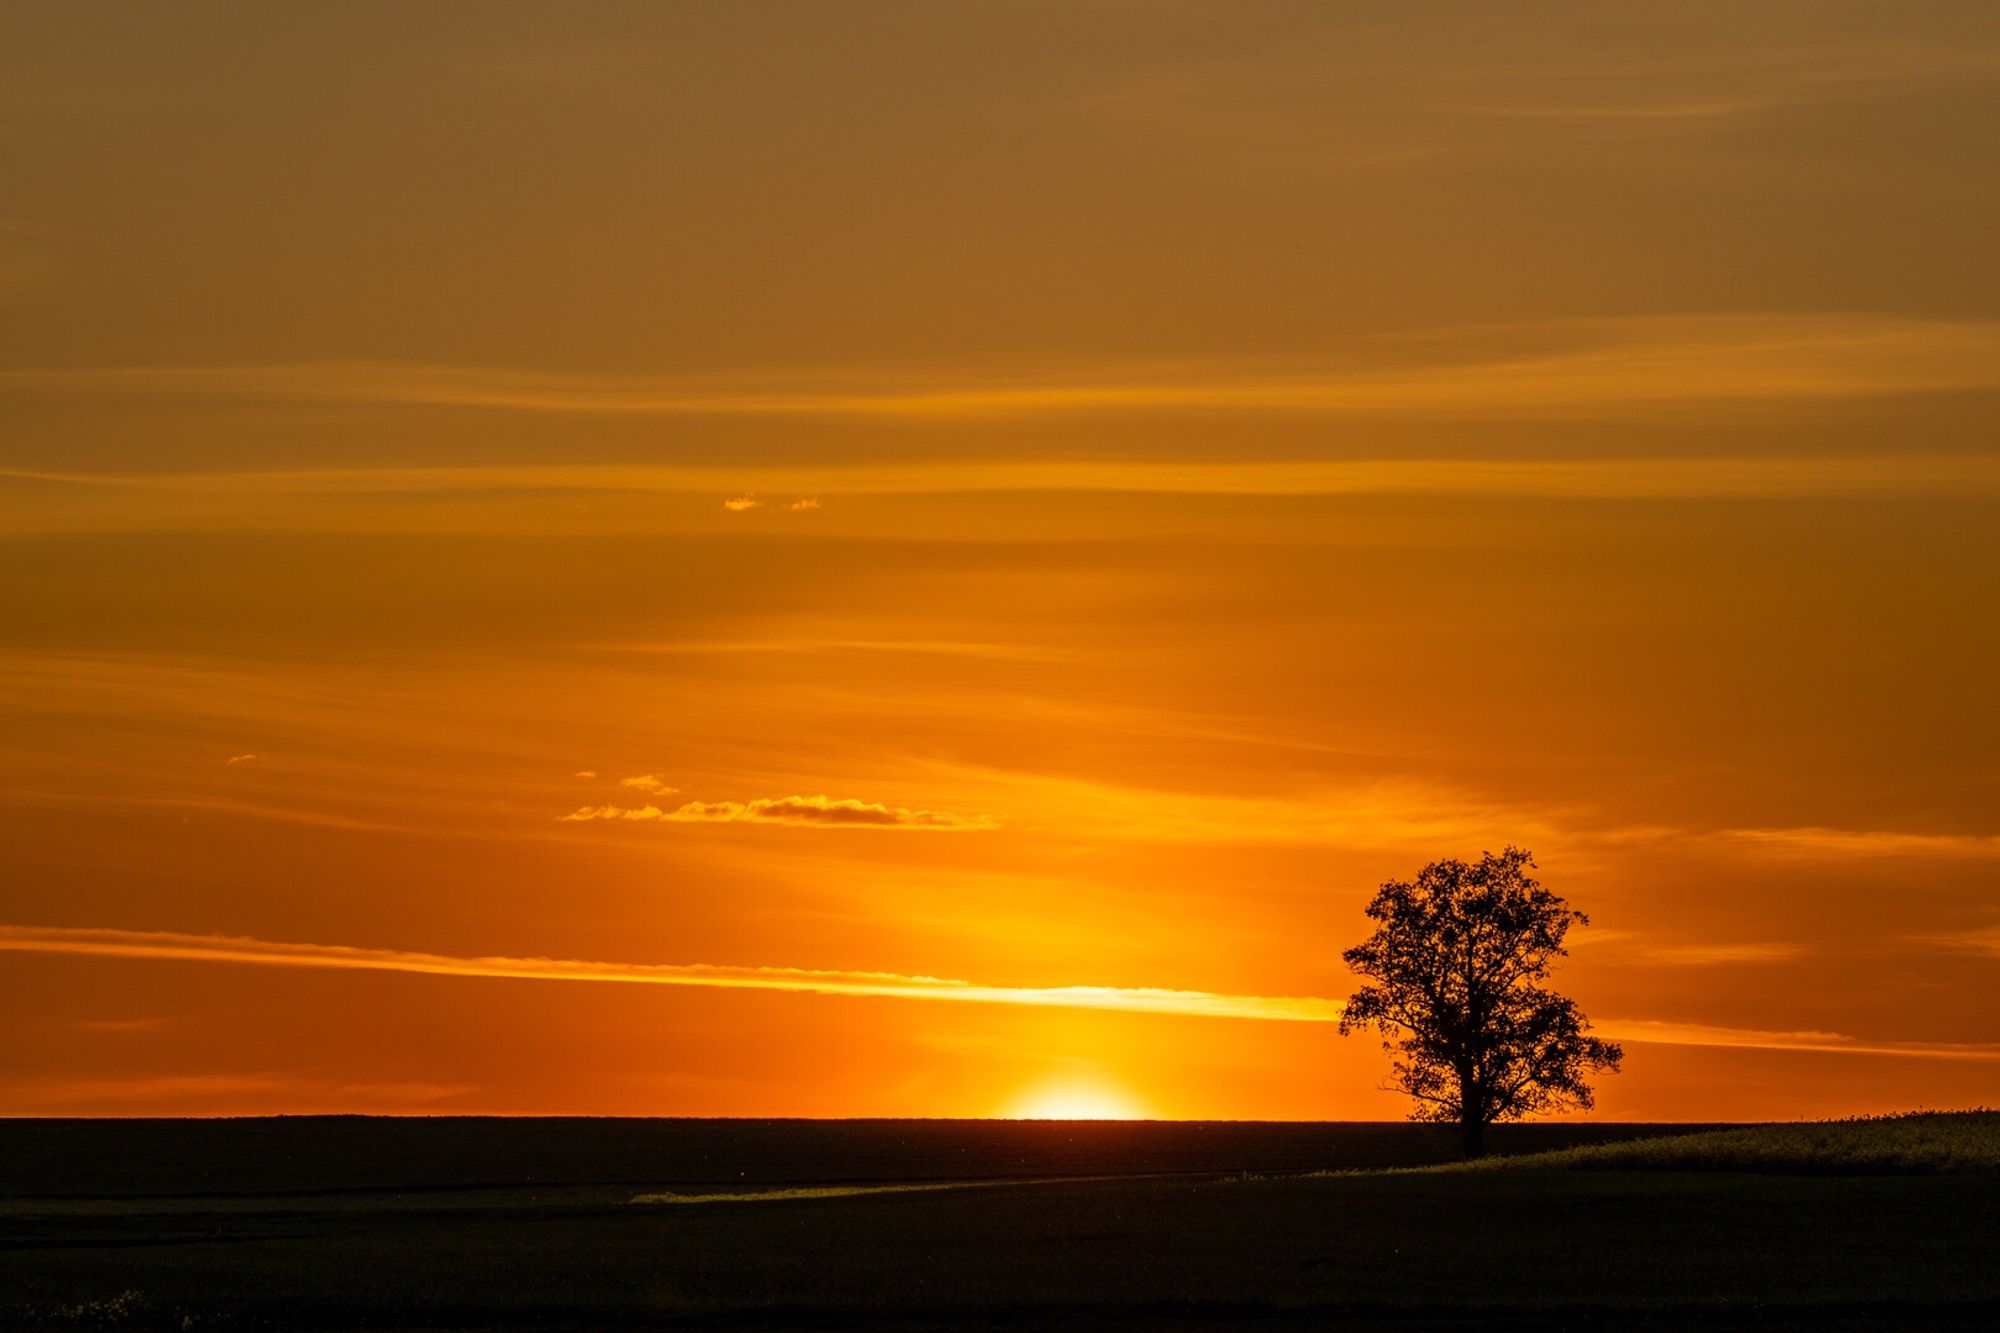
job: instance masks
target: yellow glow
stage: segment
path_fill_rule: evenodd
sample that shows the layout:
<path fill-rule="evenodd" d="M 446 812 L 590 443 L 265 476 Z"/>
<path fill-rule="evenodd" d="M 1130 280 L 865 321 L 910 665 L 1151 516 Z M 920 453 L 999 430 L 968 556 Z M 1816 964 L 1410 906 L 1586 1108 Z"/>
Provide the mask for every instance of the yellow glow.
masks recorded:
<path fill-rule="evenodd" d="M 1128 1091 L 1114 1082 L 1097 1075 L 1061 1074 L 1035 1083 L 1018 1094 L 1000 1114 L 1002 1118 L 1046 1120 L 1134 1120 L 1151 1118 L 1151 1112 Z"/>

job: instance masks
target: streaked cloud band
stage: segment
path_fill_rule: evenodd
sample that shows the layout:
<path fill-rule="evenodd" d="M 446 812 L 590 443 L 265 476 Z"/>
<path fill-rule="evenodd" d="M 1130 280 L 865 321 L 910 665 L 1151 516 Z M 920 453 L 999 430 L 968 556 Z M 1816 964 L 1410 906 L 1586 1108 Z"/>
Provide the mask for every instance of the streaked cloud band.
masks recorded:
<path fill-rule="evenodd" d="M 1339 1002 L 1307 997 L 1257 997 L 1168 989 L 1097 986 L 1013 987 L 918 975 L 782 967 L 632 963 L 492 956 L 466 957 L 390 949 L 269 941 L 248 937 L 108 929 L 0 926 L 0 950 L 106 957 L 195 961 L 322 969 L 397 972 L 459 977 L 600 982 L 773 991 L 1135 1012 L 1272 1021 L 1330 1022 L 1339 1019 Z"/>
<path fill-rule="evenodd" d="M 1821 498 L 2000 493 L 2000 458 L 1962 454 L 1508 459 L 1405 458 L 1226 462 L 1201 461 L 1023 460 L 759 467 L 607 465 L 434 466 L 185 473 L 72 473 L 0 468 L 0 480 L 133 496 L 157 522 L 174 516 L 173 502 L 230 502 L 328 498 L 577 493 L 702 497 L 728 492 L 751 479 L 775 489 L 810 489 L 837 496 L 915 496 L 1002 492 L 1051 492 L 1235 496 L 1439 495 L 1595 499 L 1815 497 Z"/>
<path fill-rule="evenodd" d="M 1319 362 L 1116 364 L 1055 376 L 1008 368 L 1005 373 L 869 370 L 780 378 L 565 375 L 530 369 L 395 362 L 320 362 L 265 365 L 146 366 L 22 369 L 0 372 L 0 389 L 59 395 L 122 395 L 311 403 L 358 403 L 604 415 L 967 419 L 1134 412 L 1327 413 L 1436 419 L 1491 416 L 1568 417 L 1645 404 L 1829 399 L 2000 388 L 2000 323 L 1827 312 L 1749 311 L 1655 315 L 1447 329 L 1354 340 Z"/>
<path fill-rule="evenodd" d="M 786 967 L 636 963 L 498 956 L 457 956 L 416 951 L 261 940 L 253 937 L 117 929 L 0 925 L 0 951 L 500 979 L 613 983 L 751 990 L 1283 1022 L 1334 1023 L 1341 1017 L 1341 1001 L 1313 996 L 1251 996 L 1166 988 L 1081 985 L 1046 987 L 1003 986 L 921 975 Z M 2000 1044 L 1866 1041 L 1835 1032 L 1753 1030 L 1653 1020 L 1611 1019 L 1595 1025 L 1601 1035 L 1628 1042 L 1858 1055 L 2000 1062 Z"/>

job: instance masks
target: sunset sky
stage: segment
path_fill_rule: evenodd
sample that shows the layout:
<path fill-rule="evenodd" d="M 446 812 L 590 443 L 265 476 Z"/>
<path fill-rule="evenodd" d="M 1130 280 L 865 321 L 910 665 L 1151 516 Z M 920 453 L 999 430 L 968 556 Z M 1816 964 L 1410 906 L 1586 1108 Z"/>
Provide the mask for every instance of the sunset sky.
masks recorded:
<path fill-rule="evenodd" d="M 1377 1043 L 1333 1030 L 1374 886 L 1437 858 L 1526 845 L 1549 885 L 1591 915 L 1557 981 L 1628 1054 L 1595 1112 L 1607 1119 L 1751 1119 L 2000 1103 L 2000 7 L 1987 4 L 1612 5 L 1103 3 L 6 5 L 0 34 L 0 1115 L 380 1112 L 968 1116 L 1062 1110 L 1221 1118 L 1399 1118 Z"/>

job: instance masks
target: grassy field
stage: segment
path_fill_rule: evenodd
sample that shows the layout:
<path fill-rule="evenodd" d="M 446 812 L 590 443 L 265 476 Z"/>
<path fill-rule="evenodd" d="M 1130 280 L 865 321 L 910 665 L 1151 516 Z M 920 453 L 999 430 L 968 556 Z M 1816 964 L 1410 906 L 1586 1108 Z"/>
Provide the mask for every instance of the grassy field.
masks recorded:
<path fill-rule="evenodd" d="M 103 1192 L 116 1164 L 98 1157 L 86 1192 L 24 1194 L 20 1174 L 46 1186 L 49 1174 L 1 1151 L 0 1266 L 0 1325 L 215 1330 L 481 1328 L 834 1328 L 1183 1329 L 1243 1325 L 1266 1329 L 1982 1328 L 2000 1324 L 2000 1175 L 1973 1169 L 1828 1173 L 1824 1153 L 1769 1154 L 1750 1172 L 1706 1156 L 1668 1165 L 1639 1144 L 1521 1159 L 1507 1170 L 1309 1173 L 1175 1167 L 1165 1144 L 1213 1155 L 1215 1141 L 1141 1126 L 945 1125 L 902 1140 L 920 1147 L 907 1175 L 893 1175 L 893 1121 L 846 1129 L 845 1143 L 876 1175 L 822 1161 L 818 1175 L 702 1183 L 686 1168 L 645 1181 L 523 1182 L 518 1176 L 563 1174 L 517 1159 L 510 1179 L 413 1187 L 296 1187 L 328 1142 L 328 1121 L 254 1122 L 294 1149 L 286 1189 L 164 1192 L 160 1184 L 201 1175 L 201 1162 L 127 1161 L 148 1191 Z M 1181 1171 L 1097 1179 L 982 1179 L 981 1188 L 942 1188 L 934 1154 L 956 1140 L 967 1159 L 1061 1160 Z M 1312 1129 L 1329 1152 L 1347 1135 L 1374 1155 L 1426 1161 L 1435 1145 L 1411 1126 L 1235 1127 L 1243 1146 Z M 399 1139 L 409 1160 L 453 1159 L 436 1122 L 375 1122 L 370 1133 Z M 1730 1131 L 1788 1142 L 1850 1143 L 1903 1129 L 1861 1121 L 1802 1140 L 1793 1127 Z M 1908 1128 L 1941 1143 L 1993 1135 L 1996 1116 Z M 583 1161 L 561 1122 L 537 1122 L 549 1160 Z M 791 1132 L 834 1156 L 842 1133 L 806 1126 Z M 1636 1153 L 1638 1169 L 1607 1160 L 1576 1170 L 1595 1151 Z M 320 1175 L 352 1180 L 357 1169 L 332 1162 Z M 95 1149 L 110 1155 L 118 1135 L 99 1128 Z M 633 1202 L 644 1194 L 676 1196 L 679 1206 Z M 728 1124 L 679 1122 L 720 1138 Z M 675 1122 L 639 1122 L 670 1139 Z M 133 1141 L 156 1149 L 158 1130 Z"/>
<path fill-rule="evenodd" d="M 1492 1159 L 1440 1169 L 1588 1169 L 1768 1172 L 1825 1174 L 1929 1174 L 2000 1171 L 2000 1111 L 1924 1114 L 1738 1128 L 1573 1147 L 1546 1153 Z"/>

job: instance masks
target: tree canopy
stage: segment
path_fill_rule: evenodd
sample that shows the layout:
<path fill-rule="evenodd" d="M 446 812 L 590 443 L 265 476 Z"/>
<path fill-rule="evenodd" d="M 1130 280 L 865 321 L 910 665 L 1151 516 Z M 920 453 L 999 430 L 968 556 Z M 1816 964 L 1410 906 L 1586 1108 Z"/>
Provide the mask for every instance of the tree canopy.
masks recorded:
<path fill-rule="evenodd" d="M 1498 854 L 1486 853 L 1474 865 L 1452 858 L 1427 864 L 1413 881 L 1385 882 L 1365 912 L 1379 926 L 1370 938 L 1342 954 L 1347 965 L 1366 981 L 1347 1001 L 1340 1023 L 1341 1034 L 1374 1027 L 1393 1056 L 1393 1083 L 1417 1102 L 1414 1119 L 1459 1123 L 1468 1157 L 1482 1154 L 1487 1123 L 1594 1104 L 1586 1074 L 1619 1069 L 1622 1048 L 1588 1035 L 1589 1023 L 1574 1001 L 1543 987 L 1572 927 L 1589 919 L 1531 877 L 1533 857 L 1511 845 Z"/>

